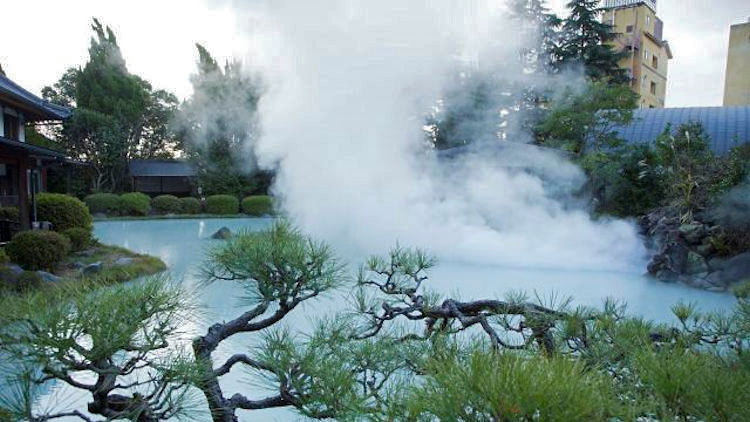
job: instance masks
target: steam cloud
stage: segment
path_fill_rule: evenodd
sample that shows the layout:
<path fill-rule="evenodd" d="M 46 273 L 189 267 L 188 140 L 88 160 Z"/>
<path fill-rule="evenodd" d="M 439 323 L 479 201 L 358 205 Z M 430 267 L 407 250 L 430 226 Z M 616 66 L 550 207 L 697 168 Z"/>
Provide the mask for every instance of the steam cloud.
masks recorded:
<path fill-rule="evenodd" d="M 448 88 L 461 66 L 488 74 L 499 74 L 507 84 L 549 86 L 581 83 L 572 75 L 547 80 L 525 73 L 518 56 L 524 32 L 502 17 L 502 2 L 483 0 L 341 0 L 307 1 L 278 0 L 233 3 L 252 42 L 251 62 L 261 67 L 268 89 L 258 106 L 263 134 L 252 147 L 262 166 L 279 166 L 274 189 L 289 217 L 305 230 L 334 244 L 338 250 L 353 256 L 384 251 L 396 244 L 424 247 L 442 259 L 501 265 L 555 268 L 632 270 L 640 265 L 644 251 L 633 224 L 622 221 L 594 221 L 582 207 L 576 206 L 569 193 L 585 181 L 581 170 L 560 156 L 525 145 L 500 150 L 482 145 L 449 161 L 424 150 L 423 115 Z M 530 136 L 511 125 L 505 128 L 507 141 L 525 142 Z"/>

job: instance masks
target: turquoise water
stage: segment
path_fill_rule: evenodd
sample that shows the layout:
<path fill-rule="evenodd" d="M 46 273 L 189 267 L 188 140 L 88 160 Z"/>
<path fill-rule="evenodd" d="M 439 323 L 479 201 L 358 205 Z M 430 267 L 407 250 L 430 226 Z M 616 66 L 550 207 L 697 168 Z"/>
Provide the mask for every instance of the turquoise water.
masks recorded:
<path fill-rule="evenodd" d="M 463 299 L 501 297 L 509 290 L 537 291 L 544 296 L 554 292 L 560 296 L 572 296 L 577 304 L 600 306 L 604 297 L 612 297 L 628 303 L 630 313 L 662 321 L 674 321 L 668 308 L 679 301 L 696 302 L 704 311 L 730 309 L 735 301 L 730 295 L 702 291 L 675 284 L 667 284 L 649 279 L 638 274 L 605 272 L 558 271 L 471 265 L 455 262 L 442 262 L 433 270 L 429 283 L 431 289 Z M 222 285 L 201 286 L 198 272 L 207 247 L 220 242 L 209 238 L 220 227 L 227 227 L 234 232 L 241 229 L 258 230 L 271 225 L 272 219 L 194 219 L 190 220 L 146 220 L 99 222 L 95 224 L 95 234 L 104 243 L 126 247 L 134 251 L 158 256 L 165 261 L 173 275 L 187 287 L 196 291 L 195 299 L 201 310 L 195 317 L 191 326 L 185 328 L 187 338 L 205 332 L 206 327 L 215 321 L 232 319 L 244 311 L 241 301 L 242 291 L 232 286 Z M 298 309 L 284 322 L 290 329 L 303 331 L 310 326 L 315 317 L 344 307 L 344 301 L 330 296 Z M 253 398 L 261 398 L 267 394 L 250 375 L 238 370 L 221 379 L 226 393 L 242 392 Z M 240 412 L 240 420 L 288 421 L 300 419 L 292 411 L 280 409 L 269 411 Z M 247 350 L 255 341 L 252 335 L 234 337 L 219 349 L 216 355 L 219 359 L 237 350 Z M 57 391 L 46 398 L 45 404 L 85 405 L 85 397 L 76 396 L 64 391 Z M 199 421 L 205 418 L 196 414 Z"/>

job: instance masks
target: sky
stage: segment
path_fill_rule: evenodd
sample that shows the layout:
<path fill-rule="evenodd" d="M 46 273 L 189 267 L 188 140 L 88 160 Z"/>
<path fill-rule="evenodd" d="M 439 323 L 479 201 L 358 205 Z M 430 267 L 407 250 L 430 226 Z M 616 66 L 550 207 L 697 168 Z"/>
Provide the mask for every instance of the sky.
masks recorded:
<path fill-rule="evenodd" d="M 246 58 L 246 50 L 241 31 L 236 30 L 237 19 L 227 2 L 200 0 L 80 0 L 70 1 L 48 0 L 26 0 L 22 1 L 3 1 L 3 16 L 19 18 L 4 19 L 0 29 L 0 63 L 10 78 L 38 95 L 44 86 L 54 84 L 68 67 L 84 65 L 91 35 L 90 20 L 95 16 L 114 29 L 130 71 L 148 80 L 157 88 L 168 89 L 183 99 L 190 95 L 189 75 L 194 71 L 197 54 L 194 45 L 197 41 L 206 46 L 220 60 L 235 56 Z M 727 49 L 730 25 L 745 22 L 750 18 L 750 0 L 659 0 L 658 16 L 665 22 L 664 36 L 669 41 L 675 58 L 669 63 L 666 107 L 699 106 L 718 106 L 722 103 Z M 549 0 L 550 7 L 559 14 L 564 14 L 565 0 Z"/>

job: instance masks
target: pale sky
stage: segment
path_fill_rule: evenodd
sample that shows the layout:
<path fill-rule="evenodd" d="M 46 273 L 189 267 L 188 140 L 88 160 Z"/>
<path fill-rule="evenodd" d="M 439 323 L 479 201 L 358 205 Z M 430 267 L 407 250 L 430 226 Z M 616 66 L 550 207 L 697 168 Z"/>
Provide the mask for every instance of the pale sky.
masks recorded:
<path fill-rule="evenodd" d="M 195 68 L 196 54 L 194 42 L 203 43 L 219 60 L 235 55 L 246 57 L 240 33 L 235 31 L 235 20 L 230 9 L 210 5 L 207 0 L 74 0 L 70 1 L 48 0 L 33 0 L 15 1 L 4 0 L 2 8 L 4 18 L 0 28 L 0 61 L 8 76 L 26 88 L 38 94 L 43 86 L 53 84 L 69 66 L 85 64 L 91 31 L 89 26 L 91 17 L 95 16 L 114 29 L 130 71 L 148 80 L 157 88 L 168 89 L 183 98 L 190 94 L 189 75 Z M 665 23 L 664 35 L 669 41 L 675 57 L 670 63 L 666 103 L 668 107 L 693 106 L 718 106 L 722 103 L 729 28 L 731 24 L 746 22 L 750 15 L 750 0 L 659 0 L 658 14 Z M 566 0 L 550 0 L 549 4 L 556 11 L 562 14 Z"/>

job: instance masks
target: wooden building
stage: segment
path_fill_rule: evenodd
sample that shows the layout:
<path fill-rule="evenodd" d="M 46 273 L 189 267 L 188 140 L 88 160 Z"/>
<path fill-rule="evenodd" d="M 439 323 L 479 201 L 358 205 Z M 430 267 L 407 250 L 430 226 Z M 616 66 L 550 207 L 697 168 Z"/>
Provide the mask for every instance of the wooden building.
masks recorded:
<path fill-rule="evenodd" d="M 36 193 L 46 191 L 46 171 L 49 167 L 66 162 L 68 159 L 64 153 L 27 143 L 25 137 L 26 124 L 41 122 L 58 122 L 69 118 L 72 113 L 70 109 L 50 103 L 31 93 L 0 73 L 0 207 L 18 207 L 21 227 L 26 229 L 31 227 L 31 222 L 36 221 L 35 208 Z"/>
<path fill-rule="evenodd" d="M 184 161 L 170 160 L 131 160 L 129 167 L 129 174 L 132 181 L 133 191 L 147 194 L 153 196 L 164 194 L 169 194 L 179 196 L 187 196 L 192 193 L 194 184 L 193 181 L 196 175 L 195 169 L 188 163 Z"/>

